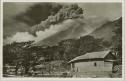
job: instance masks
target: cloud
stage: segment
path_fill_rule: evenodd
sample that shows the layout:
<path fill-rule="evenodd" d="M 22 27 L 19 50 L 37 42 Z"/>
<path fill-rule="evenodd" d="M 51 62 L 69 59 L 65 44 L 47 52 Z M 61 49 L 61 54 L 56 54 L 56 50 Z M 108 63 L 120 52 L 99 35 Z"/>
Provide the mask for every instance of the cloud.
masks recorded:
<path fill-rule="evenodd" d="M 51 25 L 50 24 L 50 28 L 45 30 L 46 31 L 38 31 L 36 32 L 37 38 L 36 36 L 35 42 L 37 42 L 45 39 L 46 38 L 47 38 L 53 35 L 62 31 L 64 31 L 68 29 L 71 25 L 71 23 L 74 23 L 74 21 L 70 19 L 69 19 L 67 20 L 66 20 L 63 22 L 59 24 Z"/>
<path fill-rule="evenodd" d="M 7 37 L 5 41 L 4 39 L 4 44 L 10 44 L 14 42 L 23 42 L 32 41 L 36 38 L 27 32 L 19 32 L 17 33 L 11 37 Z"/>
<path fill-rule="evenodd" d="M 17 14 L 15 17 L 16 20 L 22 22 L 23 22 L 31 26 L 38 24 L 42 21 L 46 20 L 48 17 L 48 16 L 53 15 L 55 15 L 60 9 L 61 7 L 62 9 L 62 5 L 61 4 L 53 3 L 49 3 L 46 2 L 42 3 L 36 3 L 31 6 L 28 8 L 27 8 L 25 12 Z"/>
<path fill-rule="evenodd" d="M 50 25 L 50 28 L 48 29 L 43 30 L 45 31 L 37 31 L 36 34 L 37 36 L 35 37 L 31 34 L 27 33 L 29 32 L 18 32 L 14 35 L 10 37 L 9 37 L 4 41 L 4 45 L 6 43 L 21 42 L 33 41 L 37 42 L 42 40 L 46 38 L 55 34 L 56 33 L 61 32 L 59 31 L 63 31 L 67 29 L 68 29 L 69 26 L 67 25 L 71 25 L 69 24 L 73 22 L 70 18 L 69 20 L 65 20 L 65 21 L 59 24 L 54 25 Z"/>
<path fill-rule="evenodd" d="M 27 8 L 31 6 L 32 4 L 27 3 L 27 5 L 25 2 L 25 6 L 23 3 L 18 4 L 20 3 L 14 4 L 16 3 L 4 2 L 3 7 L 3 30 L 4 34 L 3 32 L 4 36 L 3 36 L 5 40 L 6 38 L 15 34 L 18 32 L 23 32 L 28 31 L 26 30 L 30 28 L 29 27 L 26 23 L 22 22 L 20 22 L 14 19 L 15 15 L 17 15 L 17 14 L 25 12 Z"/>
<path fill-rule="evenodd" d="M 40 22 L 44 20 L 53 13 L 53 14 L 57 12 L 61 7 L 61 5 L 60 4 L 52 3 L 31 3 L 33 2 L 29 3 L 21 2 L 20 3 L 16 2 L 11 3 L 9 2 L 4 2 L 3 7 L 3 20 L 4 28 L 3 26 L 4 32 L 4 39 L 9 36 L 11 36 L 17 33 L 18 32 L 25 32 L 29 30 L 32 24 L 33 25 L 38 24 L 38 22 Z"/>
<path fill-rule="evenodd" d="M 31 28 L 29 32 L 35 36 L 36 36 L 36 32 L 39 31 L 44 31 L 46 29 L 50 28 L 50 25 L 57 24 L 65 20 L 70 19 L 83 18 L 83 12 L 82 8 L 80 8 L 77 4 L 73 4 L 71 5 L 65 6 L 60 9 L 55 15 L 54 15 L 47 16 L 49 17 L 45 20 L 40 22 L 42 23 L 36 25 Z"/>

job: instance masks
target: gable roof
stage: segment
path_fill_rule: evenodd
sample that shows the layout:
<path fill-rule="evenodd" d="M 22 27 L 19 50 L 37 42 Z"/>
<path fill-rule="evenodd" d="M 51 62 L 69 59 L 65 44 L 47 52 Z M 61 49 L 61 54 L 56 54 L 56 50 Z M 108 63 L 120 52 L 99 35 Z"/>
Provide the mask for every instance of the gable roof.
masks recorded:
<path fill-rule="evenodd" d="M 105 58 L 105 56 L 109 54 L 110 50 L 106 51 L 95 52 L 87 53 L 83 55 L 79 56 L 75 58 L 70 61 L 69 62 L 69 63 L 72 62 L 79 60 L 86 59 L 90 59 L 101 58 Z"/>

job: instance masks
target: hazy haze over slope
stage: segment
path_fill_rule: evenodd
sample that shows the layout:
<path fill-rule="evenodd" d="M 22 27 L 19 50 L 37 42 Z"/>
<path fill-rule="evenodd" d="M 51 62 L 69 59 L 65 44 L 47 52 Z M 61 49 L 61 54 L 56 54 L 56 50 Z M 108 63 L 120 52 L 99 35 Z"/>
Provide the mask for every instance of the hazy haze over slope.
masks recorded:
<path fill-rule="evenodd" d="M 98 28 L 89 35 L 91 35 L 97 38 L 103 38 L 105 40 L 109 41 L 113 38 L 111 37 L 114 36 L 114 32 L 113 32 L 116 27 L 116 24 L 121 24 L 122 20 L 121 16 L 119 19 L 112 21 L 110 21 L 106 23 L 100 27 Z"/>

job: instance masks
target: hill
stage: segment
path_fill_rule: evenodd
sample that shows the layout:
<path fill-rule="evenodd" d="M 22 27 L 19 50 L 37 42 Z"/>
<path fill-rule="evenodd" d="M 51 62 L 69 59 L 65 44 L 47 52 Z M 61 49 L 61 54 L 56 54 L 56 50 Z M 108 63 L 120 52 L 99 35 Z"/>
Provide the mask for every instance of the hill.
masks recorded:
<path fill-rule="evenodd" d="M 62 27 L 65 27 L 66 25 L 66 29 L 62 31 L 60 31 L 44 39 L 34 43 L 33 45 L 37 46 L 40 45 L 48 45 L 50 46 L 55 45 L 59 42 L 66 39 L 77 39 L 81 37 L 82 35 L 82 37 L 87 35 L 94 31 L 94 30 L 98 28 L 105 23 L 109 21 L 108 20 L 104 18 L 96 17 L 92 18 L 80 19 L 71 20 L 71 22 L 69 23 L 65 23 L 65 20 L 64 23 L 66 24 L 62 24 Z"/>
<path fill-rule="evenodd" d="M 104 40 L 111 41 L 113 36 L 116 34 L 113 32 L 116 28 L 117 26 L 117 24 L 121 24 L 122 22 L 122 18 L 119 18 L 119 19 L 112 21 L 110 21 L 104 24 L 100 27 L 96 29 L 96 30 L 91 33 L 90 34 L 90 35 L 95 37 L 96 38 L 103 38 Z"/>

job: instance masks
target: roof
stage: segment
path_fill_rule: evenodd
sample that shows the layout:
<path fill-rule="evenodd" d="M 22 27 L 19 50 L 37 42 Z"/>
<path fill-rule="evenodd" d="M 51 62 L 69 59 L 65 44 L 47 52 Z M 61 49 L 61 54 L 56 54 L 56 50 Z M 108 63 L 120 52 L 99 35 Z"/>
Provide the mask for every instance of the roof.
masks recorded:
<path fill-rule="evenodd" d="M 103 58 L 105 58 L 105 56 L 109 54 L 110 51 L 108 50 L 109 51 L 105 51 L 95 52 L 87 53 L 83 55 L 79 56 L 75 58 L 70 61 L 69 62 L 69 63 L 72 62 L 79 60 L 88 59 Z"/>

